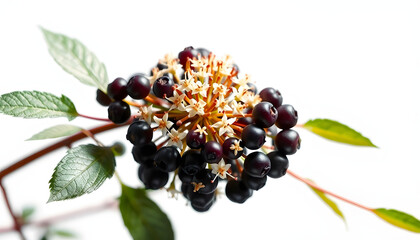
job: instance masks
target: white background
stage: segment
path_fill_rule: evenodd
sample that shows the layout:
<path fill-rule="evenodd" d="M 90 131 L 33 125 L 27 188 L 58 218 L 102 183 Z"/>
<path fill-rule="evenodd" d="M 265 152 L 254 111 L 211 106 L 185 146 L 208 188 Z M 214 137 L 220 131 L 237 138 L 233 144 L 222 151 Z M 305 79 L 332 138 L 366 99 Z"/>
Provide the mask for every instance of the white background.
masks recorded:
<path fill-rule="evenodd" d="M 304 177 L 310 178 L 325 188 L 367 206 L 399 209 L 420 218 L 420 184 L 418 144 L 420 115 L 418 85 L 420 74 L 420 5 L 418 1 L 355 0 L 347 1 L 152 1 L 145 3 L 138 1 L 120 1 L 116 4 L 100 1 L 0 1 L 0 94 L 21 90 L 37 90 L 66 95 L 72 99 L 80 113 L 100 117 L 107 117 L 106 109 L 95 102 L 95 89 L 84 85 L 62 70 L 49 55 L 39 26 L 79 39 L 105 63 L 111 80 L 117 77 L 126 77 L 136 72 L 146 72 L 167 52 L 176 54 L 186 46 L 206 47 L 218 55 L 231 54 L 243 73 L 249 73 L 260 89 L 270 85 L 278 88 L 284 97 L 284 102 L 292 104 L 299 112 L 300 124 L 312 118 L 330 118 L 345 123 L 370 138 L 380 149 L 347 146 L 325 140 L 302 129 L 298 129 L 302 139 L 301 151 L 290 157 L 290 169 Z M 186 201 L 181 197 L 178 201 L 167 198 L 166 192 L 162 191 L 149 194 L 168 215 L 173 224 L 177 239 L 418 239 L 419 235 L 391 226 L 370 213 L 335 199 L 346 218 L 347 226 L 303 184 L 289 176 L 279 179 L 269 179 L 266 187 L 256 193 L 243 205 L 232 204 L 223 196 L 208 213 L 200 214 L 185 206 Z M 98 191 L 75 200 L 46 204 L 49 195 L 48 182 L 55 166 L 65 153 L 65 149 L 61 149 L 14 173 L 4 179 L 14 209 L 19 212 L 24 206 L 35 205 L 37 209 L 34 220 L 86 206 L 93 205 L 118 196 L 120 188 L 115 179 L 107 180 Z M 52 125 L 66 123 L 66 119 L 27 120 L 0 115 L 0 169 L 55 140 L 29 142 L 23 140 Z M 75 231 L 80 239 L 130 239 L 128 231 L 124 228 L 118 210 L 108 211 L 59 223 L 56 227 Z M 136 165 L 129 153 L 117 159 L 117 169 L 125 183 L 139 187 Z M 125 142 L 125 128 L 97 136 L 107 145 L 119 140 Z M 12 224 L 3 200 L 0 196 L 0 227 Z M 71 123 L 83 127 L 92 127 L 99 124 L 91 120 L 76 119 Z M 29 239 L 38 239 L 42 231 L 32 228 L 24 228 Z M 19 239 L 15 234 L 0 235 L 0 239 Z"/>

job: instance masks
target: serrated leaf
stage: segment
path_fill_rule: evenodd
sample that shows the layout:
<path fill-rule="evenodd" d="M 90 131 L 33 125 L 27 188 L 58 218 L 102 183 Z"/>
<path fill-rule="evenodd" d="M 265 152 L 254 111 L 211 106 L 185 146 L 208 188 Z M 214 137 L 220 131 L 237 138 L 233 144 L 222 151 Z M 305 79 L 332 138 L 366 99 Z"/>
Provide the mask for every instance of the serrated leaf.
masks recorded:
<path fill-rule="evenodd" d="M 365 137 L 360 133 L 349 127 L 339 122 L 328 119 L 313 119 L 315 120 L 310 120 L 303 125 L 303 127 L 309 130 L 318 135 L 331 140 L 339 142 L 353 145 L 364 146 L 376 147 L 369 139 Z"/>
<path fill-rule="evenodd" d="M 109 147 L 102 147 L 90 144 L 86 145 L 82 145 L 68 150 L 66 155 L 57 165 L 50 181 L 49 180 L 50 196 L 48 202 L 56 201 L 74 198 L 94 191 L 100 187 L 106 179 L 112 177 L 115 169 L 115 158 L 112 151 Z"/>
<path fill-rule="evenodd" d="M 78 114 L 72 101 L 65 96 L 58 97 L 50 93 L 35 91 L 14 91 L 16 92 L 7 93 L 0 96 L 0 112 L 11 116 L 27 118 L 45 118 L 66 117 L 71 120 L 78 116 Z"/>
<path fill-rule="evenodd" d="M 420 233 L 420 221 L 411 215 L 408 214 L 397 210 L 391 209 L 380 208 L 376 209 L 373 209 L 373 213 L 374 213 L 379 217 L 391 224 L 393 225 L 413 232 Z"/>
<path fill-rule="evenodd" d="M 68 136 L 72 135 L 82 130 L 82 128 L 73 125 L 65 124 L 60 124 L 62 125 L 57 125 L 46 129 L 32 136 L 31 138 L 27 139 L 28 140 L 40 140 Z"/>
<path fill-rule="evenodd" d="M 120 210 L 124 223 L 134 240 L 174 240 L 174 234 L 171 223 L 166 215 L 152 200 L 148 198 L 144 189 L 134 189 L 122 184 L 122 194 L 120 200 Z"/>
<path fill-rule="evenodd" d="M 329 198 L 321 191 L 312 187 L 313 186 L 308 185 L 320 198 L 323 202 L 327 204 L 334 212 L 335 213 L 345 222 L 345 218 L 343 214 L 340 209 L 339 209 L 337 204 Z"/>
<path fill-rule="evenodd" d="M 50 53 L 56 62 L 67 72 L 74 76 L 83 83 L 87 85 L 96 87 L 106 93 L 107 90 L 108 80 L 107 72 L 104 64 L 98 60 L 99 59 L 79 41 L 61 34 L 55 33 L 42 28 L 41 29 L 47 42 Z"/>

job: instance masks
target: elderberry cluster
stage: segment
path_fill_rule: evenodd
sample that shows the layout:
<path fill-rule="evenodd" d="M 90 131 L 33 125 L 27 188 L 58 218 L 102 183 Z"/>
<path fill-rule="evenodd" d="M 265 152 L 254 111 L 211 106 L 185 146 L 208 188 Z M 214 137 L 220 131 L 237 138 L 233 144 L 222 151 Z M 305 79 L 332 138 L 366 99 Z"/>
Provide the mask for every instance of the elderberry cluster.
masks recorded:
<path fill-rule="evenodd" d="M 238 67 L 229 56 L 218 58 L 206 49 L 188 47 L 179 53 L 177 58 L 171 55 L 166 55 L 151 72 L 151 77 L 144 74 L 135 74 L 127 81 L 122 78 L 117 78 L 108 85 L 107 93 L 97 90 L 97 101 L 108 108 L 108 118 L 118 125 L 127 122 L 131 116 L 130 106 L 139 110 L 128 128 L 126 138 L 133 144 L 132 153 L 134 160 L 139 164 L 138 177 L 147 189 L 160 189 L 165 187 L 173 175 L 170 186 L 165 189 L 172 194 L 179 193 L 177 181 L 181 180 L 180 189 L 185 198 L 189 200 L 193 209 L 200 212 L 207 211 L 215 203 L 219 180 L 227 180 L 225 187 L 225 195 L 233 202 L 242 203 L 252 196 L 254 190 L 258 190 L 265 186 L 268 177 L 279 178 L 285 174 L 289 164 L 287 156 L 293 154 L 300 148 L 300 138 L 298 133 L 290 128 L 296 125 L 298 118 L 297 112 L 292 105 L 283 104 L 283 98 L 279 91 L 269 87 L 258 92 L 248 75 L 240 76 Z M 274 140 L 266 142 L 270 137 Z"/>

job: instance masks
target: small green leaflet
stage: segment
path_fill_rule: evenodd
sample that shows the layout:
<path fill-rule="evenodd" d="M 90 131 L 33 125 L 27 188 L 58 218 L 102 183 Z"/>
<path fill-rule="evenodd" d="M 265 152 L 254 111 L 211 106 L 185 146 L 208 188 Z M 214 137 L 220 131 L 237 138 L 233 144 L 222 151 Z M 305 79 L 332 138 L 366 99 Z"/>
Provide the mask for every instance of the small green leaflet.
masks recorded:
<path fill-rule="evenodd" d="M 315 120 L 310 120 L 303 125 L 303 127 L 322 137 L 335 141 L 348 144 L 362 146 L 377 147 L 369 139 L 365 137 L 360 133 L 349 127 L 336 121 L 331 120 L 327 119 L 313 119 Z"/>
<path fill-rule="evenodd" d="M 49 93 L 36 91 L 14 91 L 16 92 L 7 93 L 0 96 L 0 112 L 11 116 L 27 118 L 45 118 L 66 117 L 71 120 L 78 116 L 77 112 L 74 105 L 70 99 L 63 95 L 59 97 Z"/>
<path fill-rule="evenodd" d="M 373 209 L 373 213 L 374 213 L 379 217 L 391 224 L 393 225 L 413 232 L 420 233 L 420 221 L 414 217 L 406 213 L 397 210 L 391 209 L 380 208 L 376 209 Z"/>
<path fill-rule="evenodd" d="M 29 207 L 25 207 L 22 211 L 21 217 L 24 223 L 26 223 L 30 217 L 34 214 L 35 210 L 35 208 L 31 206 Z"/>
<path fill-rule="evenodd" d="M 99 188 L 107 178 L 111 178 L 113 176 L 115 168 L 115 158 L 112 151 L 109 147 L 102 147 L 90 144 L 86 145 L 82 145 L 68 150 L 66 155 L 57 165 L 49 182 L 50 194 L 48 202 L 70 199 L 92 192 Z"/>
<path fill-rule="evenodd" d="M 122 194 L 120 198 L 120 210 L 124 223 L 134 240 L 174 240 L 174 233 L 170 222 L 167 216 L 152 200 L 148 198 L 144 189 L 134 189 L 122 184 Z"/>
<path fill-rule="evenodd" d="M 324 203 L 325 203 L 338 215 L 345 223 L 345 219 L 343 214 L 339 208 L 338 207 L 336 203 L 334 202 L 329 198 L 321 191 L 312 187 L 313 186 L 308 185 L 321 199 Z M 312 182 L 312 181 L 308 179 L 308 180 Z"/>
<path fill-rule="evenodd" d="M 87 85 L 96 87 L 106 93 L 107 90 L 108 80 L 107 72 L 104 64 L 98 60 L 98 58 L 81 43 L 77 39 L 73 39 L 61 34 L 55 33 L 42 28 L 41 28 L 49 48 L 49 52 L 57 63 L 66 71 L 71 74 L 83 83 Z"/>
<path fill-rule="evenodd" d="M 65 124 L 60 124 L 62 125 L 57 125 L 46 129 L 32 136 L 31 138 L 27 139 L 28 140 L 40 140 L 68 136 L 72 135 L 82 130 L 82 128 L 73 125 Z"/>

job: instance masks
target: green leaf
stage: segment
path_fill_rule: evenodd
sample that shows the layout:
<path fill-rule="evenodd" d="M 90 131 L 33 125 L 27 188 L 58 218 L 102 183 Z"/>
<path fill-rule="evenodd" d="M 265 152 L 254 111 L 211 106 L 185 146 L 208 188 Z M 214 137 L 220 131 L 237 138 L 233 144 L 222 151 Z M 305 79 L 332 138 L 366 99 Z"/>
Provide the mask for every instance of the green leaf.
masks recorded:
<path fill-rule="evenodd" d="M 331 140 L 339 142 L 353 145 L 364 146 L 377 147 L 369 139 L 365 137 L 360 133 L 349 127 L 336 121 L 331 120 L 327 119 L 313 119 L 315 120 L 310 120 L 303 125 L 303 127 L 309 130 L 318 135 Z"/>
<path fill-rule="evenodd" d="M 134 240 L 174 240 L 174 233 L 170 221 L 166 215 L 152 200 L 148 198 L 144 189 L 134 189 L 122 184 L 122 194 L 120 200 L 120 210 L 124 223 Z"/>
<path fill-rule="evenodd" d="M 87 85 L 96 87 L 106 93 L 107 90 L 108 80 L 107 72 L 104 64 L 98 60 L 98 58 L 81 43 L 77 39 L 73 39 L 61 34 L 55 33 L 42 28 L 41 28 L 49 48 L 49 52 L 57 63 L 66 71 L 71 74 L 83 83 Z"/>
<path fill-rule="evenodd" d="M 76 234 L 75 234 L 72 232 L 67 230 L 57 229 L 50 229 L 48 233 L 49 236 L 58 236 L 64 238 L 76 238 Z"/>
<path fill-rule="evenodd" d="M 343 214 L 341 211 L 338 207 L 336 203 L 334 202 L 329 198 L 321 191 L 312 187 L 313 186 L 308 185 L 321 199 L 321 200 L 329 206 L 345 223 L 345 219 Z"/>
<path fill-rule="evenodd" d="M 373 213 L 374 213 L 379 217 L 391 224 L 393 225 L 413 232 L 420 233 L 420 221 L 414 217 L 406 213 L 397 210 L 391 209 L 380 208 L 376 209 L 373 209 Z"/>
<path fill-rule="evenodd" d="M 35 211 L 35 207 L 31 206 L 27 207 L 25 207 L 22 211 L 21 217 L 23 221 L 23 222 L 27 222 L 27 220 L 28 220 L 30 216 L 32 216 Z"/>
<path fill-rule="evenodd" d="M 16 92 L 7 93 L 0 96 L 0 112 L 11 116 L 27 118 L 45 118 L 66 117 L 71 120 L 78 116 L 78 114 L 72 101 L 65 96 L 58 97 L 50 93 L 35 91 L 14 91 Z"/>
<path fill-rule="evenodd" d="M 82 145 L 68 150 L 66 155 L 57 165 L 50 181 L 49 180 L 50 196 L 48 202 L 56 201 L 74 198 L 94 191 L 100 187 L 106 179 L 112 177 L 115 169 L 115 158 L 112 151 L 109 147 L 102 147 L 90 144 L 86 145 Z"/>
<path fill-rule="evenodd" d="M 60 124 L 62 125 L 57 125 L 46 129 L 32 136 L 31 138 L 27 139 L 28 140 L 39 140 L 46 139 L 55 138 L 73 135 L 74 134 L 82 130 L 82 128 L 73 125 L 65 124 Z"/>

